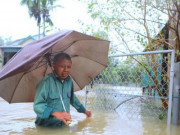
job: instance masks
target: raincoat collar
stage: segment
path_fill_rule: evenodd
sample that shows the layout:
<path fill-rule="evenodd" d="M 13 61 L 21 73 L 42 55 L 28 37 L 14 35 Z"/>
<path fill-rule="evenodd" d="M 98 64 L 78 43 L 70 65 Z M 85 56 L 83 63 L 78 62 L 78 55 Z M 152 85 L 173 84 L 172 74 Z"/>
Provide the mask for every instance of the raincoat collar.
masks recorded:
<path fill-rule="evenodd" d="M 55 71 L 53 71 L 57 80 L 59 80 L 62 84 L 63 82 L 63 81 L 58 75 Z M 71 79 L 70 78 L 69 74 L 68 76 L 65 80 L 64 78 L 64 81 Z"/>

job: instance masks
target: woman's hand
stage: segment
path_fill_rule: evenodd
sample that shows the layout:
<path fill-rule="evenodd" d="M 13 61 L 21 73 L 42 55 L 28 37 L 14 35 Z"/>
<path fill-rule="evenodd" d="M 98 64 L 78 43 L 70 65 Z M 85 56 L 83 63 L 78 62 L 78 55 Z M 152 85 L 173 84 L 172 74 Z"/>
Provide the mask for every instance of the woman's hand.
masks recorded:
<path fill-rule="evenodd" d="M 69 113 L 63 112 L 55 112 L 51 114 L 53 116 L 64 123 L 64 124 L 69 125 L 67 121 L 73 121 L 71 119 L 71 115 Z"/>
<path fill-rule="evenodd" d="M 84 115 L 85 113 L 87 117 L 91 117 L 91 111 L 87 110 L 85 110 Z"/>

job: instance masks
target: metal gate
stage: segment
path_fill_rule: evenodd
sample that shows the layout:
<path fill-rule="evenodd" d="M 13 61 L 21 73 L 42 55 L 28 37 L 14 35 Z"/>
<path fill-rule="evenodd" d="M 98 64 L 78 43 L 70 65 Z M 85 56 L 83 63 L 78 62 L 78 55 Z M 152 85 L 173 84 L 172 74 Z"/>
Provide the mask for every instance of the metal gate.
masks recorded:
<path fill-rule="evenodd" d="M 163 51 L 157 51 L 137 53 L 127 54 L 113 55 L 109 55 L 108 66 L 104 71 L 91 81 L 89 85 L 86 86 L 84 90 L 76 92 L 76 94 L 87 107 L 88 108 L 99 110 L 100 109 L 106 111 L 114 111 L 121 114 L 124 118 L 136 118 L 140 117 L 147 118 L 155 118 L 160 120 L 167 119 L 167 123 L 170 124 L 171 120 L 172 97 L 174 69 L 174 61 L 175 55 L 173 50 L 165 50 Z"/>

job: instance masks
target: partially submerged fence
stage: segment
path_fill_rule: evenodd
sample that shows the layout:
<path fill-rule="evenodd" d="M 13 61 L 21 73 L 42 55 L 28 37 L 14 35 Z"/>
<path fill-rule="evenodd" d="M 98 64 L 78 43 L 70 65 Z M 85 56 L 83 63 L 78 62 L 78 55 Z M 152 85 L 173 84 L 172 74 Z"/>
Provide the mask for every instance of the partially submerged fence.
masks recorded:
<path fill-rule="evenodd" d="M 173 81 L 174 72 L 173 68 L 174 64 L 174 51 L 170 50 L 164 51 L 157 51 L 138 53 L 131 54 L 111 55 L 109 57 L 108 63 L 108 67 L 100 74 L 82 91 L 76 92 L 77 96 L 83 101 L 86 106 L 92 109 L 99 109 L 107 111 L 111 111 L 113 110 L 119 113 L 121 117 L 126 118 L 136 118 L 140 117 L 147 118 L 167 119 L 168 124 L 170 124 L 171 120 L 172 97 Z"/>

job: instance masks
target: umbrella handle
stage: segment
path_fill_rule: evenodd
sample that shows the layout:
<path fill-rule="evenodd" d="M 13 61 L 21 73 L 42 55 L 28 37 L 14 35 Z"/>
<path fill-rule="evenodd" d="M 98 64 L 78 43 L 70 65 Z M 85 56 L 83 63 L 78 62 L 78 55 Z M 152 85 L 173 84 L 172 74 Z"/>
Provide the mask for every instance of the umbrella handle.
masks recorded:
<path fill-rule="evenodd" d="M 62 96 L 60 92 L 60 90 L 57 84 L 55 77 L 54 78 L 55 80 L 55 84 L 57 89 L 59 93 L 60 99 L 62 103 L 64 111 L 67 112 L 63 101 Z M 54 73 L 52 70 L 53 74 L 54 77 Z"/>
<path fill-rule="evenodd" d="M 53 71 L 52 70 L 53 74 L 53 75 L 56 87 L 59 93 L 60 99 L 63 106 L 64 111 L 67 112 L 63 101 L 62 96 L 60 92 L 60 90 L 58 86 L 56 80 L 58 79 L 55 79 L 55 76 Z M 66 121 L 68 125 L 72 124 L 70 123 L 72 122 L 68 120 Z M 51 69 L 52 69 L 52 68 L 51 67 Z"/>

